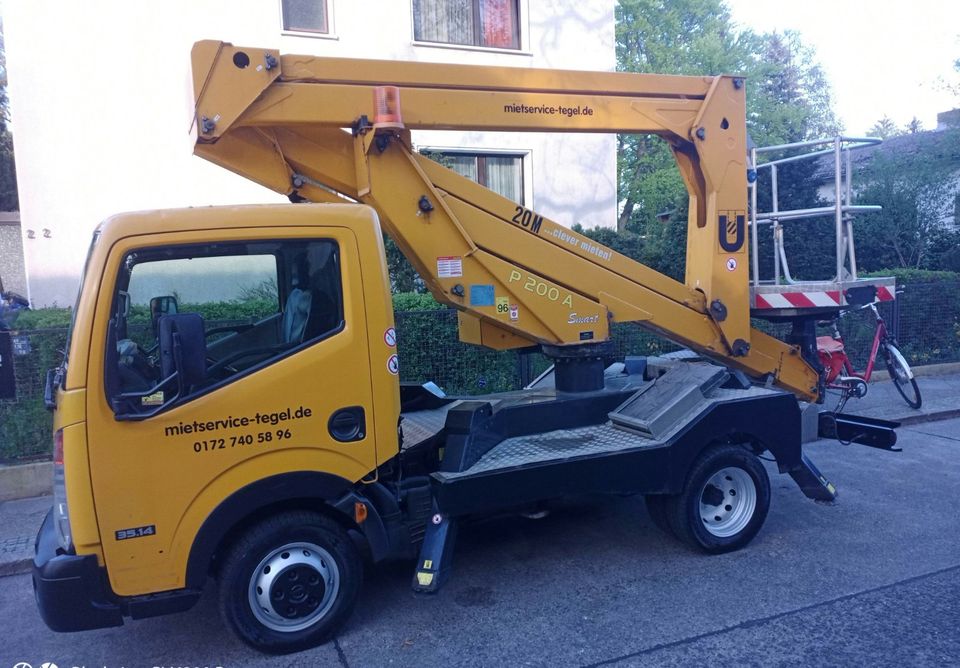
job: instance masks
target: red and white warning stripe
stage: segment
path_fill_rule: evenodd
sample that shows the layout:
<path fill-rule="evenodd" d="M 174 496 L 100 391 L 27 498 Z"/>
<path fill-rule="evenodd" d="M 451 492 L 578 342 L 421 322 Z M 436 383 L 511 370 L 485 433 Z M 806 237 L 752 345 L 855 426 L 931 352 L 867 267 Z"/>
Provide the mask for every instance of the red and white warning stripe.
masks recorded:
<path fill-rule="evenodd" d="M 840 306 L 840 291 L 818 291 L 814 292 L 791 292 L 756 294 L 755 299 L 756 308 L 765 309 L 792 308 L 835 307 Z"/>
<path fill-rule="evenodd" d="M 755 294 L 755 308 L 760 309 L 815 308 L 820 307 L 837 307 L 841 305 L 841 291 L 829 291 L 786 292 Z M 894 295 L 891 289 L 885 286 L 876 285 L 878 301 L 890 301 L 894 299 Z"/>

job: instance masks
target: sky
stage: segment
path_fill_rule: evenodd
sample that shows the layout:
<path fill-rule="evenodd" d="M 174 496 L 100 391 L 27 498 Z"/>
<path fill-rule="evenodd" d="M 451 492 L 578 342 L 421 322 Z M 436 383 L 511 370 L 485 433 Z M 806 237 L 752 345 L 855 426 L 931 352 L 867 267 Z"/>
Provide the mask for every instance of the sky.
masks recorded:
<path fill-rule="evenodd" d="M 960 106 L 960 96 L 939 89 L 938 79 L 956 83 L 960 78 L 953 68 L 954 61 L 960 57 L 960 0 L 794 0 L 787 2 L 772 0 L 726 0 L 735 24 L 759 32 L 795 30 L 801 33 L 804 43 L 814 48 L 831 84 L 834 108 L 848 135 L 861 135 L 885 114 L 901 127 L 915 117 L 921 121 L 923 129 L 935 129 L 937 113 Z"/>

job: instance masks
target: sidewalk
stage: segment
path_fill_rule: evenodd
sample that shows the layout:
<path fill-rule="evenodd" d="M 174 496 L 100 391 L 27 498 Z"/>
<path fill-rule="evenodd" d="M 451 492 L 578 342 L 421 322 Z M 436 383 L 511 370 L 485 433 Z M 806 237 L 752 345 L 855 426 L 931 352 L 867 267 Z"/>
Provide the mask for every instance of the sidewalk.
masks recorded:
<path fill-rule="evenodd" d="M 53 504 L 52 495 L 31 498 L 12 500 L 0 503 L 0 577 L 29 571 L 34 550 L 34 541 L 44 517 Z"/>
<path fill-rule="evenodd" d="M 905 425 L 934 420 L 960 417 L 960 371 L 938 375 L 919 375 L 917 379 L 923 400 L 920 410 L 911 409 L 899 395 L 893 383 L 886 379 L 871 383 L 866 397 L 860 400 L 850 399 L 843 412 L 897 421 Z M 0 502 L 0 577 L 29 571 L 33 553 L 34 540 L 43 518 L 52 505 L 52 496 L 37 497 Z M 831 411 L 836 405 L 837 396 L 828 396 L 825 407 Z"/>
<path fill-rule="evenodd" d="M 938 375 L 926 375 L 922 367 L 916 378 L 921 393 L 922 403 L 920 409 L 911 409 L 899 394 L 893 382 L 886 378 L 870 383 L 867 394 L 863 399 L 850 399 L 842 412 L 900 422 L 904 425 L 956 417 L 960 417 L 960 371 Z M 832 394 L 827 397 L 825 407 L 829 410 L 835 409 L 838 395 Z"/>

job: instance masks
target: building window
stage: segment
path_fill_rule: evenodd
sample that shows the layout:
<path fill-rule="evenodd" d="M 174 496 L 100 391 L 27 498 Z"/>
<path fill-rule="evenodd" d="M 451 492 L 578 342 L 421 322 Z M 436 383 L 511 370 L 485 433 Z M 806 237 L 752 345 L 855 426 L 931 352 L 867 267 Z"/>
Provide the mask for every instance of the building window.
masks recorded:
<path fill-rule="evenodd" d="M 330 32 L 327 0 L 281 0 L 281 9 L 283 30 L 288 31 L 326 34 Z"/>
<path fill-rule="evenodd" d="M 413 0 L 414 36 L 416 41 L 433 42 L 505 49 L 520 49 L 519 16 L 518 0 Z"/>
<path fill-rule="evenodd" d="M 443 151 L 423 150 L 422 154 L 450 169 L 519 204 L 524 204 L 523 169 L 523 155 L 492 153 L 474 153 L 455 151 Z"/>

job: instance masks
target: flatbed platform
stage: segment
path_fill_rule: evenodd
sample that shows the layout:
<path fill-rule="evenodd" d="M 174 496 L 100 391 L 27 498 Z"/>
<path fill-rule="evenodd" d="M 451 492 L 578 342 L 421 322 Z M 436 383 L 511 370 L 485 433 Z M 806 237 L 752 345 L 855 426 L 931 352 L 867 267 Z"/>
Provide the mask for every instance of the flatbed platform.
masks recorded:
<path fill-rule="evenodd" d="M 434 440 L 444 448 L 440 468 L 431 474 L 431 483 L 441 511 L 454 516 L 530 503 L 563 495 L 613 490 L 619 493 L 670 493 L 683 485 L 683 476 L 701 449 L 718 438 L 747 442 L 774 452 L 784 472 L 800 464 L 800 410 L 794 395 L 776 389 L 744 384 L 723 368 L 704 362 L 664 362 L 648 366 L 643 373 L 608 372 L 603 391 L 573 394 L 555 391 L 546 380 L 541 387 L 484 397 L 452 398 L 444 405 L 403 414 L 404 447 L 406 451 Z M 542 432 L 544 423 L 555 428 Z"/>

